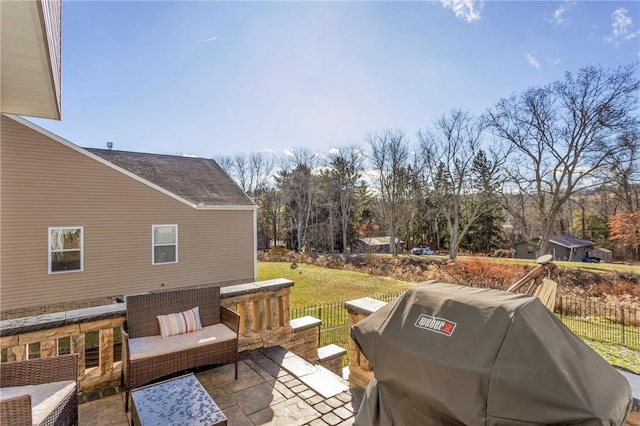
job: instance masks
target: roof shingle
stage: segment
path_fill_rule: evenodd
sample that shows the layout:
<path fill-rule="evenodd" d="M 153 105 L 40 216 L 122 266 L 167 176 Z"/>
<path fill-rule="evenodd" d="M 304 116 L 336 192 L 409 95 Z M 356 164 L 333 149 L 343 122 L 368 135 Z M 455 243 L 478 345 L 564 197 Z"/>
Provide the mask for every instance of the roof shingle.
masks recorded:
<path fill-rule="evenodd" d="M 201 158 L 188 157 L 88 148 L 84 148 L 89 152 L 166 190 L 197 205 L 206 207 L 213 206 L 254 206 L 253 202 L 214 160 Z"/>

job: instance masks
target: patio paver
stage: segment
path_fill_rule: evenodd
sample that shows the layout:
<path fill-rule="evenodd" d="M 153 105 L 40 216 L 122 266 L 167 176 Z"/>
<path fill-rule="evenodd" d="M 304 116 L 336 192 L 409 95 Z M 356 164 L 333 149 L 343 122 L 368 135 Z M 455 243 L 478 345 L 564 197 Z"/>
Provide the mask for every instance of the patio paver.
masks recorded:
<path fill-rule="evenodd" d="M 353 423 L 353 414 L 362 398 L 362 391 L 348 389 L 348 383 L 340 377 L 327 370 L 309 363 L 296 355 L 280 347 L 243 352 L 240 357 L 238 381 L 234 380 L 234 365 L 227 365 L 196 372 L 196 376 L 201 383 L 227 417 L 229 426 L 281 425 L 285 426 L 320 425 L 334 424 L 348 425 Z M 124 394 L 118 394 L 80 404 L 79 422 L 80 426 L 124 426 L 129 424 L 129 418 L 124 411 Z M 295 371 L 304 373 L 303 377 L 296 376 Z M 331 406 L 325 402 L 331 399 Z M 329 399 L 322 394 L 331 395 Z"/>
<path fill-rule="evenodd" d="M 78 410 L 79 419 L 78 420 L 79 424 L 83 426 L 121 426 L 129 424 L 129 419 L 124 410 L 124 394 L 117 394 L 79 405 Z"/>
<path fill-rule="evenodd" d="M 227 365 L 197 372 L 196 376 L 227 417 L 229 426 L 286 425 L 324 426 L 329 425 L 347 426 L 352 425 L 363 397 L 363 391 L 348 388 L 347 382 L 327 370 L 309 363 L 289 360 L 298 356 L 279 347 L 243 352 L 240 356 L 238 381 L 234 380 L 234 365 Z M 103 398 L 97 399 L 87 398 L 89 402 L 81 403 L 79 407 L 79 426 L 128 426 L 129 419 L 124 410 L 124 394 L 105 396 L 109 393 L 102 392 Z M 313 386 L 320 387 L 313 379 L 306 381 L 287 370 L 285 366 L 291 366 L 295 369 L 302 365 L 307 375 L 327 374 L 329 378 L 319 379 L 322 384 L 326 379 L 329 383 L 345 385 L 345 389 L 329 397 L 324 396 Z M 640 425 L 640 415 L 635 411 L 627 421 L 626 425 Z M 638 383 L 634 382 L 634 396 L 637 402 Z M 312 389 L 315 394 L 305 400 Z M 295 392 L 292 388 L 299 388 L 299 393 Z M 308 365 L 316 368 L 311 370 Z"/>
<path fill-rule="evenodd" d="M 269 425 L 298 426 L 305 425 L 319 417 L 320 414 L 298 397 L 296 396 L 288 400 L 280 402 L 251 415 L 249 417 L 255 425 Z"/>

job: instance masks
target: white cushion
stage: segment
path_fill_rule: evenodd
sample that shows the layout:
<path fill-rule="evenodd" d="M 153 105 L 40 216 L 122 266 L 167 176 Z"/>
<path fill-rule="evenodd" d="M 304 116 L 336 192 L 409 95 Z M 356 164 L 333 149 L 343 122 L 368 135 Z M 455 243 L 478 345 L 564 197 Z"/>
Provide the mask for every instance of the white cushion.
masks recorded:
<path fill-rule="evenodd" d="M 214 325 L 205 327 L 201 330 L 184 334 L 174 335 L 163 339 L 160 335 L 129 339 L 129 352 L 131 360 L 140 359 L 162 355 L 200 346 L 204 346 L 219 342 L 235 339 L 237 335 L 223 323 L 219 323 Z"/>
<path fill-rule="evenodd" d="M 72 392 L 76 392 L 76 381 L 60 381 L 36 385 L 31 385 L 8 387 L 4 387 L 0 388 L 0 400 L 7 399 L 27 394 L 31 395 L 32 420 L 33 424 L 40 424 L 60 403 L 66 396 Z"/>

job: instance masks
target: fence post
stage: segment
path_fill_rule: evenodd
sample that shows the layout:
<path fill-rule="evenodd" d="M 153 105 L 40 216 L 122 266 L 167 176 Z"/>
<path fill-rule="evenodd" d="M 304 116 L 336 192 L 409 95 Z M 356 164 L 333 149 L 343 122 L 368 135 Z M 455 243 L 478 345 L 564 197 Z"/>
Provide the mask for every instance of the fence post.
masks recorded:
<path fill-rule="evenodd" d="M 320 347 L 321 345 L 321 339 L 323 324 L 324 326 L 325 322 L 322 316 L 322 305 L 320 305 L 318 310 L 318 314 L 319 318 L 321 321 L 321 325 L 317 334 L 317 346 Z"/>
<path fill-rule="evenodd" d="M 625 345 L 626 341 L 625 336 L 626 329 L 625 320 L 625 308 L 622 304 L 620 307 L 621 311 L 621 315 L 622 333 L 622 345 Z"/>

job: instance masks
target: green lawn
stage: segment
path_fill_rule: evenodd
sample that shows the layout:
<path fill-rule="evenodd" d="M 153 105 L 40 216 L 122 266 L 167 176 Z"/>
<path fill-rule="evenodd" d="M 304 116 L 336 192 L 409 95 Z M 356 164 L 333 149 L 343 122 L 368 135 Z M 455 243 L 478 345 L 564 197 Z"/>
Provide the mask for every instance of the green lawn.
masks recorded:
<path fill-rule="evenodd" d="M 309 306 L 344 301 L 381 294 L 396 293 L 413 285 L 412 283 L 350 271 L 343 271 L 299 263 L 297 269 L 292 269 L 289 262 L 258 262 L 258 281 L 279 278 L 291 279 L 295 283 L 290 298 L 290 305 L 292 309 Z"/>
<path fill-rule="evenodd" d="M 616 345 L 608 343 L 598 342 L 584 339 L 582 340 L 611 364 L 628 369 L 640 375 L 640 352 L 620 345 Z"/>

